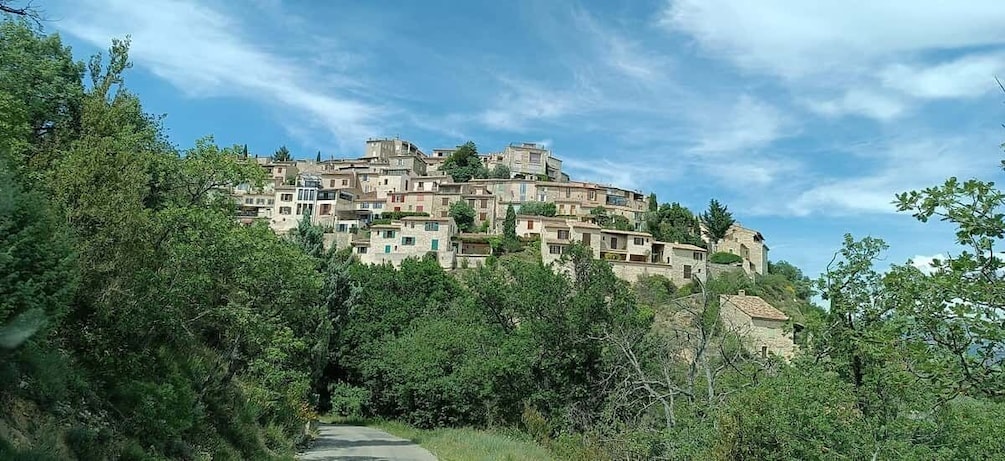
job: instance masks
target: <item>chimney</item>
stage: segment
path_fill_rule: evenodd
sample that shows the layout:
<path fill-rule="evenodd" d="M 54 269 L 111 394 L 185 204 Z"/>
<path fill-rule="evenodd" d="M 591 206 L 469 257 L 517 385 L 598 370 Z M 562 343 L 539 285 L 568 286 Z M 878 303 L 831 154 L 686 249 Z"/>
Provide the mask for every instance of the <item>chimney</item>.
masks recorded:
<path fill-rule="evenodd" d="M 745 290 L 739 290 L 738 293 L 739 296 L 746 296 L 745 294 Z"/>

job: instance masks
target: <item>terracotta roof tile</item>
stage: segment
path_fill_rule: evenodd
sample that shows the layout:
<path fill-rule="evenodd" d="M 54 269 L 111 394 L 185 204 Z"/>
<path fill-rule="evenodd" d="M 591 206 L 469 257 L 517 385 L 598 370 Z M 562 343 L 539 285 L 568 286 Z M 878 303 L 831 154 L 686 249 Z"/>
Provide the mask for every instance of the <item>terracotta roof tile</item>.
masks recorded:
<path fill-rule="evenodd" d="M 754 318 L 785 321 L 789 318 L 782 312 L 775 308 L 758 296 L 738 295 L 723 295 L 726 301 L 731 303 L 745 313 Z"/>

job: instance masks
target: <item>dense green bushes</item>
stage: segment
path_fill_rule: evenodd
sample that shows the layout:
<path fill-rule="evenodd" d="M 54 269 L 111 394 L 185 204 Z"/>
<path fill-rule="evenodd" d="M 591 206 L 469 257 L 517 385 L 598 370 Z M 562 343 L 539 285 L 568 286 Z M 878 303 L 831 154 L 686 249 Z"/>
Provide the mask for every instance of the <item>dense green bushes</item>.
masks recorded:
<path fill-rule="evenodd" d="M 709 262 L 716 264 L 737 264 L 742 262 L 742 258 L 740 256 L 733 253 L 725 252 L 717 252 L 712 254 L 709 258 Z"/>

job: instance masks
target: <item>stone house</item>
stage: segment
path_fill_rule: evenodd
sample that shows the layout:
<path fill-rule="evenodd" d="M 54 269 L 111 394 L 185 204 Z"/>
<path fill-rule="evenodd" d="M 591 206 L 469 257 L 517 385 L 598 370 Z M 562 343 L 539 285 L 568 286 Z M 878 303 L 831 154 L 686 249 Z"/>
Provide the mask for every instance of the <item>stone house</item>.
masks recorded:
<path fill-rule="evenodd" d="M 405 217 L 398 221 L 370 226 L 370 241 L 353 241 L 353 251 L 363 263 L 374 264 L 389 263 L 397 267 L 408 257 L 421 258 L 429 254 L 434 254 L 442 267 L 449 269 L 453 267 L 455 253 L 450 239 L 458 232 L 452 218 L 425 217 Z"/>
<path fill-rule="evenodd" d="M 796 347 L 792 331 L 786 331 L 786 327 L 789 317 L 759 297 L 746 295 L 741 289 L 737 295 L 720 295 L 720 316 L 727 328 L 742 338 L 745 346 L 752 353 L 766 357 L 770 354 L 777 355 L 788 361 L 795 355 Z"/>
<path fill-rule="evenodd" d="M 742 258 L 742 268 L 749 274 L 767 274 L 769 248 L 765 244 L 763 235 L 758 231 L 746 228 L 736 223 L 729 230 L 724 239 L 716 245 L 716 251 L 732 253 L 738 255 Z"/>

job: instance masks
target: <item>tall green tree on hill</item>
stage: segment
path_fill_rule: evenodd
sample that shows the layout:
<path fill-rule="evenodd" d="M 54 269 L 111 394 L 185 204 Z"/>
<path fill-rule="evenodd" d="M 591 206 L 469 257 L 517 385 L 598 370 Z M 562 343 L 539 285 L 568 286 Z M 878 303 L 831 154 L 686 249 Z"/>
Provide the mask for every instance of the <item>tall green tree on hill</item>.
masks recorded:
<path fill-rule="evenodd" d="M 473 207 L 464 200 L 459 200 L 450 204 L 449 215 L 455 222 L 461 232 L 472 232 L 474 229 L 474 221 L 476 212 Z"/>
<path fill-rule="evenodd" d="M 704 247 L 705 243 L 701 238 L 701 232 L 698 218 L 687 208 L 678 203 L 660 204 L 657 210 L 646 213 L 645 220 L 645 229 L 659 241 L 684 243 Z"/>
<path fill-rule="evenodd" d="M 650 213 L 658 211 L 659 205 L 656 193 L 651 193 L 648 198 L 648 210 Z"/>
<path fill-rule="evenodd" d="M 723 205 L 715 199 L 711 199 L 708 210 L 700 215 L 700 221 L 705 227 L 704 231 L 705 235 L 709 238 L 713 251 L 717 245 L 726 235 L 735 222 L 731 212 L 729 212 L 727 206 Z"/>
<path fill-rule="evenodd" d="M 316 155 L 316 162 L 319 163 L 322 161 L 321 155 L 321 151 L 318 151 Z"/>
<path fill-rule="evenodd" d="M 287 147 L 284 145 L 277 149 L 274 153 L 272 157 L 273 161 L 290 161 L 292 158 L 291 154 Z"/>
<path fill-rule="evenodd" d="M 470 141 L 461 146 L 446 159 L 441 167 L 441 171 L 451 176 L 455 182 L 466 182 L 471 179 L 488 177 L 488 172 L 481 160 L 478 154 L 476 146 L 474 142 Z"/>

